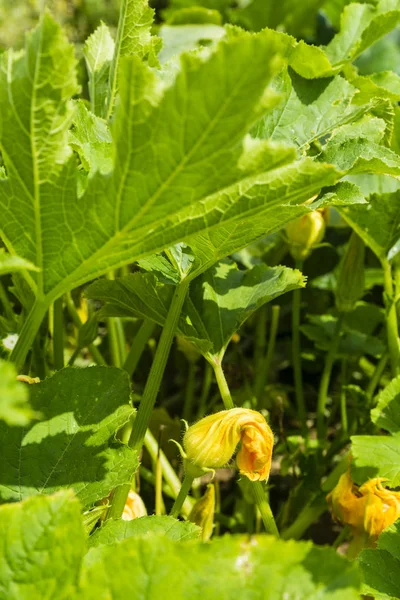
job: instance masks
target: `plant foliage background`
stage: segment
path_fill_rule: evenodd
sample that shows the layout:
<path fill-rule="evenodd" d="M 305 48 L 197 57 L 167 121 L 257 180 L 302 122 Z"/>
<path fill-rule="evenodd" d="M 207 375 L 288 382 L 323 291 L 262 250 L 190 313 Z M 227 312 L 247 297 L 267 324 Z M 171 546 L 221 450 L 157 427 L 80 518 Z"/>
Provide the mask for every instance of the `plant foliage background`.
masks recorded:
<path fill-rule="evenodd" d="M 400 536 L 396 522 L 354 560 L 343 557 L 350 532 L 332 521 L 325 498 L 349 466 L 356 485 L 381 476 L 392 490 L 400 487 L 399 352 L 398 329 L 400 191 L 400 89 L 399 0 L 353 3 L 345 0 L 273 1 L 194 0 L 98 2 L 86 0 L 48 2 L 5 1 L 0 8 L 0 501 L 0 598 L 163 598 L 173 589 L 175 598 L 330 598 L 400 598 L 398 567 Z M 238 477 L 233 463 L 215 473 L 217 496 L 212 540 L 204 543 L 200 527 L 187 518 L 210 478 L 197 479 L 177 518 L 168 515 L 183 478 L 180 452 L 168 441 L 182 439 L 182 418 L 191 423 L 230 404 L 261 411 L 275 433 L 274 461 L 266 490 L 282 539 L 264 533 L 248 480 Z M 316 213 L 330 216 L 323 242 L 313 245 L 305 259 L 296 255 L 287 224 Z M 151 515 L 127 521 L 119 519 L 132 481 Z M 365 248 L 359 263 L 342 268 L 355 233 Z M 358 288 L 348 310 L 341 302 L 356 280 Z"/>

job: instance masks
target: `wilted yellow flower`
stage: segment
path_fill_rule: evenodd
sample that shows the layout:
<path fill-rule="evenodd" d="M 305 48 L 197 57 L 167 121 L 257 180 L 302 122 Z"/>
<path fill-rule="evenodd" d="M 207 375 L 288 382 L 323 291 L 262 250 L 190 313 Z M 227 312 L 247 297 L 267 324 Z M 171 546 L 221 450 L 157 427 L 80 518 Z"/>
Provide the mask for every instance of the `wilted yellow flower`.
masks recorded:
<path fill-rule="evenodd" d="M 237 465 L 241 473 L 253 481 L 267 479 L 270 471 L 273 445 L 274 440 L 272 431 L 263 416 L 257 411 L 241 408 L 228 409 L 203 418 L 193 425 L 186 431 L 183 441 L 183 445 L 189 462 L 202 468 L 216 468 L 224 466 L 232 457 L 239 442 L 242 443 L 236 459 Z"/>
<path fill-rule="evenodd" d="M 139 517 L 147 516 L 147 511 L 142 499 L 134 490 L 130 490 L 124 509 L 121 519 L 127 521 L 132 520 Z"/>
<path fill-rule="evenodd" d="M 361 486 L 357 486 L 352 480 L 349 471 L 341 476 L 337 485 L 327 497 L 327 501 L 334 518 L 340 522 L 350 527 L 354 537 L 365 537 L 366 545 L 373 545 L 376 540 L 383 530 L 390 525 L 400 517 L 400 493 L 384 488 L 382 484 L 385 478 L 375 478 L 368 481 Z"/>

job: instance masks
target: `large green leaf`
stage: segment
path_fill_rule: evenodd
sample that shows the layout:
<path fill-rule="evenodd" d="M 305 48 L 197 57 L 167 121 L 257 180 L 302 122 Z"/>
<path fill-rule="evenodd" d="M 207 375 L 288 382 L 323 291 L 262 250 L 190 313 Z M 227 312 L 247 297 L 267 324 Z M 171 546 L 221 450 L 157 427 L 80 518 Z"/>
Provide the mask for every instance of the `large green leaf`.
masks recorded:
<path fill-rule="evenodd" d="M 197 542 L 174 542 L 163 537 L 152 536 L 147 538 L 130 538 L 116 545 L 92 548 L 85 558 L 82 578 L 83 596 L 86 600 L 112 598 L 117 600 L 132 596 L 138 600 L 154 600 L 170 596 L 172 589 L 174 599 L 181 600 L 188 598 L 195 600 L 206 597 L 211 600 L 228 600 L 235 597 L 274 600 L 289 598 L 300 600 L 355 600 L 359 598 L 359 577 L 356 566 L 336 554 L 332 549 L 312 547 L 310 543 L 283 542 L 271 536 L 255 536 L 250 539 L 243 536 L 226 536 L 216 539 L 211 544 L 201 544 Z"/>
<path fill-rule="evenodd" d="M 229 599 L 233 597 L 273 600 L 288 598 L 299 600 L 355 600 L 359 598 L 359 576 L 356 566 L 329 549 L 313 547 L 311 543 L 283 542 L 271 536 L 225 536 L 205 545 L 196 541 L 174 541 L 166 535 L 146 534 L 91 548 L 84 559 L 85 537 L 78 503 L 68 491 L 48 497 L 42 496 L 29 499 L 23 502 L 0 507 L 0 596 L 9 600 L 42 600 L 76 598 L 100 600 L 110 598 L 117 600 L 128 598 L 155 600 L 172 595 L 178 600 L 191 598 Z M 186 526 L 174 520 L 177 528 Z"/>
<path fill-rule="evenodd" d="M 86 546 L 84 530 L 80 513 L 80 505 L 70 492 L 66 491 L 47 497 L 42 496 L 31 498 L 21 503 L 0 506 L 0 598 L 10 600 L 67 600 L 77 597 L 82 559 Z"/>
<path fill-rule="evenodd" d="M 4 421 L 11 426 L 25 426 L 35 417 L 39 415 L 32 410 L 28 400 L 28 388 L 27 384 L 18 382 L 16 378 L 17 374 L 13 365 L 0 359 L 0 420 Z"/>
<path fill-rule="evenodd" d="M 76 90 L 72 50 L 56 26 L 46 14 L 40 26 L 29 40 L 25 54 L 3 56 L 3 80 L 0 95 L 0 106 L 3 119 L 1 142 L 8 178 L 0 182 L 1 223 L 7 245 L 22 257 L 33 262 L 42 270 L 27 279 L 38 298 L 37 314 L 41 316 L 50 302 L 64 292 L 112 268 L 135 260 L 214 227 L 226 237 L 227 230 L 244 245 L 270 228 L 281 228 L 279 207 L 284 203 L 300 203 L 338 179 L 335 168 L 305 160 L 286 165 L 294 159 L 293 149 L 277 151 L 266 142 L 243 142 L 244 134 L 272 103 L 265 91 L 267 83 L 280 66 L 279 53 L 283 46 L 274 32 L 264 32 L 256 36 L 246 34 L 224 41 L 207 60 L 194 56 L 183 56 L 181 69 L 173 85 L 162 92 L 155 74 L 135 57 L 125 58 L 121 63 L 120 100 L 113 127 L 114 169 L 112 176 L 98 173 L 91 179 L 86 194 L 79 200 L 76 195 L 75 163 L 67 144 L 67 131 L 70 121 L 68 97 Z M 41 107 L 46 103 L 48 115 L 54 114 L 55 123 L 38 111 L 38 91 Z M 25 325 L 31 337 L 36 329 L 29 323 Z M 52 65 L 57 65 L 57 77 L 50 76 Z M 44 119 L 39 131 L 31 125 L 39 121 Z M 247 226 L 258 215 L 255 229 Z M 30 75 L 33 68 L 37 79 Z"/>
<path fill-rule="evenodd" d="M 89 507 L 106 496 L 117 485 L 129 482 L 138 464 L 137 456 L 127 447 L 115 441 L 115 433 L 132 415 L 133 410 L 129 403 L 129 379 L 126 373 L 115 368 L 92 367 L 85 369 L 65 369 L 40 383 L 31 386 L 31 407 L 41 412 L 41 421 L 28 428 L 7 426 L 0 422 L 0 497 L 6 501 L 20 500 L 34 494 L 51 493 L 64 488 L 73 488 L 84 507 Z"/>
<path fill-rule="evenodd" d="M 252 313 L 263 304 L 288 291 L 304 286 L 304 278 L 299 271 L 283 267 L 269 268 L 262 264 L 248 270 L 239 270 L 234 262 L 226 260 L 219 263 L 195 279 L 191 284 L 188 297 L 184 304 L 177 332 L 191 339 L 205 355 L 218 355 L 223 353 L 232 336 Z M 164 323 L 175 287 L 174 282 L 165 283 L 152 273 L 137 273 L 114 281 L 100 280 L 92 284 L 86 291 L 87 297 L 101 300 L 106 303 L 100 314 L 104 316 L 133 316 L 145 319 L 150 319 L 162 325 Z"/>
<path fill-rule="evenodd" d="M 183 522 L 169 516 L 146 516 L 129 521 L 119 520 L 109 520 L 96 530 L 89 540 L 89 544 L 93 547 L 104 545 L 111 545 L 131 537 L 137 537 L 157 535 L 155 536 L 165 535 L 169 540 L 178 541 L 197 539 L 200 537 L 200 528 L 189 521 Z"/>
<path fill-rule="evenodd" d="M 8 177 L 0 180 L 1 228 L 10 251 L 35 264 L 39 269 L 36 275 L 26 275 L 27 281 L 38 294 L 42 293 L 46 274 L 46 264 L 51 256 L 60 252 L 61 235 L 57 215 L 62 215 L 66 198 L 72 205 L 75 192 L 72 174 L 74 163 L 67 142 L 67 135 L 72 116 L 70 97 L 78 91 L 75 70 L 75 60 L 72 46 L 68 44 L 61 30 L 46 13 L 41 24 L 27 38 L 25 54 L 11 52 L 2 55 L 0 65 L 0 145 Z"/>
<path fill-rule="evenodd" d="M 393 600 L 400 599 L 400 520 L 389 527 L 380 535 L 377 543 L 378 549 L 364 549 L 359 556 L 358 560 L 361 570 L 363 579 L 362 592 L 368 597 L 372 596 L 378 600 Z"/>

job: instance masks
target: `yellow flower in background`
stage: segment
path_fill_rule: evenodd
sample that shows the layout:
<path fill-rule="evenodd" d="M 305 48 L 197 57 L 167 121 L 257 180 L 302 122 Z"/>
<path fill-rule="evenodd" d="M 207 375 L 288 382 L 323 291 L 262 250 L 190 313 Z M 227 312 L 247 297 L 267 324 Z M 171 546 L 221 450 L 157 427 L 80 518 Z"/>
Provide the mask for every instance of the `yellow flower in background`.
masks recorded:
<path fill-rule="evenodd" d="M 258 412 L 250 409 L 238 408 L 228 409 L 206 417 L 191 426 L 186 432 L 183 440 L 183 444 L 188 461 L 201 468 L 216 468 L 224 466 L 232 457 L 240 441 L 241 445 L 236 460 L 240 473 L 253 481 L 267 479 L 270 471 L 274 436 L 264 417 Z"/>
<path fill-rule="evenodd" d="M 132 520 L 139 517 L 147 516 L 147 511 L 142 499 L 134 490 L 130 490 L 124 509 L 121 519 L 127 521 Z"/>
<path fill-rule="evenodd" d="M 317 209 L 289 222 L 285 227 L 287 238 L 292 256 L 297 260 L 303 260 L 308 257 L 311 252 L 313 247 L 320 243 L 325 235 L 326 225 L 328 218 L 328 214 L 327 209 Z"/>
<path fill-rule="evenodd" d="M 359 486 L 353 483 L 349 471 L 340 477 L 338 484 L 326 498 L 334 518 L 341 523 L 350 527 L 354 538 L 362 540 L 367 547 L 373 545 L 384 529 L 390 525 L 400 517 L 400 492 L 396 492 L 383 487 L 382 482 L 386 480 L 382 478 L 374 478 Z M 361 546 L 356 549 L 361 550 Z"/>

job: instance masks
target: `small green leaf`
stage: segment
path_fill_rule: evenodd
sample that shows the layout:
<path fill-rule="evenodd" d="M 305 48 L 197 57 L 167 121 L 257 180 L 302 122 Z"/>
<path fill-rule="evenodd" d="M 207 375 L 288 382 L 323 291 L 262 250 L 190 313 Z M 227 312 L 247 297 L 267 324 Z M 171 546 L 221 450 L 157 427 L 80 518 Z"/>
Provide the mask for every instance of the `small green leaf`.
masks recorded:
<path fill-rule="evenodd" d="M 28 385 L 17 381 L 17 374 L 14 366 L 10 363 L 0 360 L 0 420 L 4 421 L 10 426 L 25 426 L 34 418 L 39 414 L 32 410 L 29 403 Z"/>
<path fill-rule="evenodd" d="M 398 376 L 389 383 L 380 393 L 377 398 L 377 405 L 371 412 L 371 419 L 377 426 L 393 434 L 400 432 L 400 376 Z"/>
<path fill-rule="evenodd" d="M 102 174 L 106 174 L 112 171 L 113 163 L 111 154 L 112 148 L 112 137 L 105 121 L 89 111 L 86 107 L 83 101 L 77 101 L 74 105 L 75 109 L 72 126 L 69 132 L 69 144 L 78 154 L 84 169 L 92 176 L 97 172 Z"/>
<path fill-rule="evenodd" d="M 358 558 L 358 562 L 360 566 L 363 580 L 362 591 L 368 597 L 372 596 L 378 600 L 398 600 L 400 596 L 400 521 L 398 521 L 386 529 L 379 537 L 377 544 L 377 549 L 366 549 L 362 551 Z"/>
<path fill-rule="evenodd" d="M 107 105 L 107 99 L 109 91 L 109 78 L 111 63 L 114 55 L 115 45 L 108 28 L 103 22 L 90 36 L 86 41 L 83 51 L 89 76 L 89 92 L 92 112 L 96 115 L 103 117 L 106 115 Z"/>
<path fill-rule="evenodd" d="M 236 264 L 228 259 L 219 263 L 196 278 L 191 284 L 188 298 L 184 305 L 178 327 L 178 333 L 191 339 L 202 353 L 215 355 L 223 353 L 232 336 L 252 313 L 263 304 L 288 291 L 304 286 L 304 276 L 298 271 L 283 267 L 268 268 L 263 264 L 246 271 L 239 270 Z M 85 292 L 88 297 L 102 300 L 106 303 L 100 314 L 104 316 L 133 316 L 150 319 L 162 325 L 166 317 L 175 288 L 174 281 L 169 284 L 161 283 L 153 273 L 137 273 L 114 281 L 100 280 L 91 285 Z"/>
<path fill-rule="evenodd" d="M 84 508 L 89 508 L 97 501 L 107 496 L 116 485 L 129 482 L 138 464 L 137 456 L 127 447 L 115 441 L 115 432 L 127 422 L 133 411 L 129 403 L 130 390 L 128 374 L 115 368 L 92 367 L 84 369 L 66 368 L 47 379 L 30 387 L 32 409 L 40 411 L 42 420 L 29 428 L 0 426 L 1 451 L 0 456 L 0 497 L 6 501 L 21 500 L 31 495 L 52 493 L 61 489 L 73 488 Z"/>
<path fill-rule="evenodd" d="M 197 539 L 200 537 L 200 528 L 190 522 L 183 522 L 169 516 L 147 516 L 127 521 L 120 520 L 116 521 L 110 520 L 96 530 L 89 540 L 90 545 L 93 547 L 104 545 L 111 545 L 131 537 L 158 535 L 165 535 L 169 540 L 178 541 Z"/>
<path fill-rule="evenodd" d="M 345 324 L 343 330 L 338 349 L 338 354 L 346 356 L 361 356 L 365 353 L 374 356 L 379 356 L 385 351 L 385 345 L 376 337 L 355 329 L 347 324 Z M 336 327 L 337 318 L 327 313 L 327 315 L 308 315 L 309 324 L 301 325 L 301 331 L 311 340 L 315 342 L 317 348 L 328 351 L 331 346 Z M 351 317 L 349 319 L 351 323 Z"/>
<path fill-rule="evenodd" d="M 85 552 L 85 534 L 82 523 L 80 505 L 71 492 L 65 491 L 48 497 L 42 496 L 31 498 L 21 503 L 8 504 L 0 507 L 0 597 L 9 600 L 66 600 L 77 598 L 82 558 Z"/>

